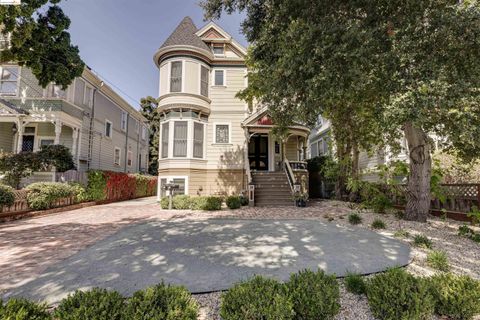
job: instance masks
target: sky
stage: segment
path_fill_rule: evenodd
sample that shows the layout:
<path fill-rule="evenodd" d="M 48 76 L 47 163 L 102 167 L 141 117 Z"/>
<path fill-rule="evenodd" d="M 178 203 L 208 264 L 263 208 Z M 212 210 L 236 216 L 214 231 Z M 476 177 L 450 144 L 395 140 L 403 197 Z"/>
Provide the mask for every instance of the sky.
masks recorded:
<path fill-rule="evenodd" d="M 71 25 L 69 30 L 73 44 L 78 46 L 82 60 L 133 106 L 138 109 L 140 98 L 150 95 L 158 98 L 158 70 L 153 61 L 153 55 L 185 16 L 190 16 L 198 28 L 207 23 L 203 19 L 203 12 L 198 4 L 199 0 L 70 0 L 63 0 L 60 5 L 71 20 Z M 240 26 L 243 16 L 239 14 L 230 15 L 224 14 L 217 23 L 243 45 L 248 44 L 240 31 Z"/>

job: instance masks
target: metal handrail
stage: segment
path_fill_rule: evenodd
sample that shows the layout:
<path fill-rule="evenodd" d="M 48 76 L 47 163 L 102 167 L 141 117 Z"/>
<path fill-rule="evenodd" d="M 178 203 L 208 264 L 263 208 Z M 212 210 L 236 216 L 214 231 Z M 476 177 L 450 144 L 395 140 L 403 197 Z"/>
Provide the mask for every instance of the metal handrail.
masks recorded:
<path fill-rule="evenodd" d="M 287 176 L 287 179 L 289 184 L 292 191 L 293 193 L 294 191 L 294 187 L 295 183 L 296 183 L 294 174 L 289 162 L 288 159 L 285 159 L 284 162 L 284 170 Z"/>

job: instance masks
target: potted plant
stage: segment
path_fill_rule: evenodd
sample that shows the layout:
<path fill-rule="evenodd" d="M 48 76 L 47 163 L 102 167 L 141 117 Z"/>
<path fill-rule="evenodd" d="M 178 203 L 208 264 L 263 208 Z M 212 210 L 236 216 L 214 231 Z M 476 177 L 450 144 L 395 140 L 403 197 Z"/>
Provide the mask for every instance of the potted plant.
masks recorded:
<path fill-rule="evenodd" d="M 294 193 L 293 198 L 297 207 L 306 207 L 306 203 L 308 199 L 308 193 L 298 191 Z"/>

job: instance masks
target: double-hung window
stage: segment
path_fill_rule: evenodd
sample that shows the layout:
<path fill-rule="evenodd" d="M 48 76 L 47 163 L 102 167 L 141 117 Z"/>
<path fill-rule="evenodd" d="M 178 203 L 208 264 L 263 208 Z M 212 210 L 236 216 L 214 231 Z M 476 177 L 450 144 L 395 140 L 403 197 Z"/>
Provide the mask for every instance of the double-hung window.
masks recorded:
<path fill-rule="evenodd" d="M 128 151 L 127 154 L 127 166 L 131 167 L 133 163 L 132 155 L 133 157 L 132 151 Z"/>
<path fill-rule="evenodd" d="M 121 153 L 121 149 L 117 147 L 115 147 L 114 152 L 114 164 L 116 165 L 120 165 Z"/>
<path fill-rule="evenodd" d="M 163 158 L 167 158 L 168 156 L 169 136 L 169 122 L 167 122 L 162 124 L 162 131 L 161 152 L 161 157 Z"/>
<path fill-rule="evenodd" d="M 122 131 L 126 131 L 127 127 L 127 112 L 123 111 L 122 111 L 121 118 L 121 129 Z"/>
<path fill-rule="evenodd" d="M 209 71 L 207 67 L 201 66 L 201 95 L 208 97 L 209 75 Z"/>
<path fill-rule="evenodd" d="M 109 138 L 113 137 L 112 136 L 112 122 L 111 122 L 108 120 L 106 120 L 105 123 L 105 136 Z"/>
<path fill-rule="evenodd" d="M 0 95 L 16 96 L 18 92 L 19 67 L 15 66 L 4 66 L 0 68 Z"/>
<path fill-rule="evenodd" d="M 224 46 L 223 45 L 221 46 L 215 45 L 217 46 L 213 46 L 213 52 L 215 56 L 224 56 L 225 54 Z"/>
<path fill-rule="evenodd" d="M 182 62 L 180 61 L 176 61 L 171 63 L 170 84 L 170 92 L 181 92 L 182 90 Z"/>
<path fill-rule="evenodd" d="M 225 70 L 215 70 L 214 73 L 214 85 L 217 86 L 225 86 Z"/>
<path fill-rule="evenodd" d="M 203 158 L 204 140 L 204 124 L 196 122 L 194 122 L 194 128 L 193 149 L 193 157 L 196 158 Z"/>
<path fill-rule="evenodd" d="M 83 103 L 85 106 L 92 107 L 93 95 L 92 96 L 93 90 L 93 88 L 87 85 L 86 84 L 85 89 Z"/>
<path fill-rule="evenodd" d="M 186 157 L 187 155 L 188 132 L 188 122 L 186 121 L 175 121 L 174 124 L 174 135 L 173 156 L 176 157 Z"/>

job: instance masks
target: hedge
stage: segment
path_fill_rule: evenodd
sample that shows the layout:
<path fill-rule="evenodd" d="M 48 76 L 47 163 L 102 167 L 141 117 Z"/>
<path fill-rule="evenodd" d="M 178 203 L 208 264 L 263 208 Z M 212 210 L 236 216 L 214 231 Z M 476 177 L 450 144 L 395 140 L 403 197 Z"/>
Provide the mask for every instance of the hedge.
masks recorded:
<path fill-rule="evenodd" d="M 76 192 L 75 188 L 69 184 L 54 182 L 41 182 L 37 183 L 34 183 L 26 187 L 26 190 L 28 190 L 27 198 L 27 202 L 30 208 L 37 210 L 43 210 L 48 209 L 53 207 L 58 200 L 75 196 Z"/>
<path fill-rule="evenodd" d="M 172 200 L 172 209 L 183 210 L 189 210 L 187 209 L 196 210 L 213 211 L 217 210 L 221 210 L 223 198 L 216 196 L 205 196 L 191 197 L 187 195 L 175 195 Z M 169 197 L 163 197 L 160 202 L 162 209 L 168 209 L 169 205 Z"/>
<path fill-rule="evenodd" d="M 86 191 L 89 199 L 94 201 L 105 200 L 126 200 L 135 198 L 155 195 L 157 187 L 157 177 L 149 176 L 145 176 L 137 174 L 130 174 L 108 171 L 90 170 L 88 173 L 88 183 Z"/>
<path fill-rule="evenodd" d="M 3 206 L 12 206 L 15 200 L 14 189 L 11 187 L 6 185 L 0 184 L 0 213 L 1 211 Z"/>

